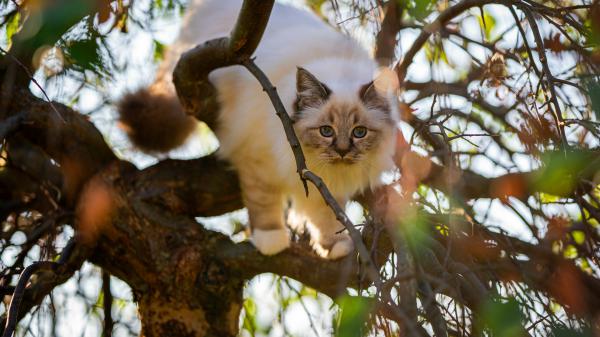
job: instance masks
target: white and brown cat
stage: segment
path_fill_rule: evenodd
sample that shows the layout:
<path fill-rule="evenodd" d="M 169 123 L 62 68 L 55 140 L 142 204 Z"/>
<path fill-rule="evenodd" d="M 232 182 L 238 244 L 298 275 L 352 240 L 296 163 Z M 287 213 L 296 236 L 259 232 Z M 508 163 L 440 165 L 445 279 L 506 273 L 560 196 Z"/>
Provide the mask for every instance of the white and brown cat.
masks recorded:
<path fill-rule="evenodd" d="M 396 111 L 388 89 L 373 81 L 377 68 L 376 63 L 358 43 L 332 28 L 310 12 L 276 3 L 263 38 L 255 53 L 257 63 L 272 81 L 294 122 L 294 127 L 304 151 L 309 169 L 321 176 L 338 202 L 343 205 L 358 192 L 379 184 L 382 172 L 393 167 L 392 160 L 396 130 Z M 289 246 L 289 234 L 284 225 L 284 208 L 288 200 L 292 202 L 292 227 L 307 223 L 314 249 L 322 256 L 333 259 L 344 256 L 353 250 L 352 241 L 314 187 L 310 186 L 308 198 L 296 171 L 295 161 L 281 124 L 269 100 L 256 80 L 246 69 L 236 66 L 214 71 L 210 76 L 218 91 L 221 108 L 218 128 L 214 130 L 220 142 L 218 155 L 232 163 L 239 175 L 244 202 L 248 210 L 253 244 L 264 254 L 276 254 Z M 180 144 L 193 129 L 177 103 L 171 79 L 171 73 L 181 53 L 207 40 L 229 35 L 241 6 L 241 0 L 193 0 L 184 21 L 179 39 L 170 49 L 159 71 L 158 80 L 151 87 L 126 96 L 120 103 L 121 121 L 128 127 L 132 140 L 145 150 L 162 151 Z"/>

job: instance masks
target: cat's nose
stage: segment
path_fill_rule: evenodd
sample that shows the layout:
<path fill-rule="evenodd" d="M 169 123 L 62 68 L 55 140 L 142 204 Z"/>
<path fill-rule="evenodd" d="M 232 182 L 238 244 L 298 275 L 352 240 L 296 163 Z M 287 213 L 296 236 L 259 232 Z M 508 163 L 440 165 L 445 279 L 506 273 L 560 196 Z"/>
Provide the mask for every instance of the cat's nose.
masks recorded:
<path fill-rule="evenodd" d="M 349 147 L 347 148 L 336 148 L 335 151 L 343 158 L 349 151 L 350 153 L 350 149 Z"/>

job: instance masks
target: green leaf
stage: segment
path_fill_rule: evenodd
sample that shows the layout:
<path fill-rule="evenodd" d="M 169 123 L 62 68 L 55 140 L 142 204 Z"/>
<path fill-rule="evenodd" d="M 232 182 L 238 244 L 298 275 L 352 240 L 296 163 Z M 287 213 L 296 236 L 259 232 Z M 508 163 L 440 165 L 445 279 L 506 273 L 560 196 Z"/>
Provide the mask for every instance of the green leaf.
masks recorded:
<path fill-rule="evenodd" d="M 541 192 L 539 194 L 540 201 L 543 203 L 552 203 L 556 202 L 560 200 L 560 198 L 561 197 L 550 194 Z"/>
<path fill-rule="evenodd" d="M 483 323 L 490 331 L 492 336 L 499 337 L 518 337 L 527 335 L 523 327 L 524 318 L 521 312 L 518 304 L 514 298 L 506 300 L 491 298 L 482 307 L 480 315 Z"/>
<path fill-rule="evenodd" d="M 346 295 L 335 300 L 340 307 L 340 314 L 337 326 L 337 331 L 336 336 L 341 337 L 356 337 L 367 336 L 368 330 L 366 323 L 369 314 L 373 306 L 373 301 L 372 299 L 360 296 L 354 296 Z"/>
<path fill-rule="evenodd" d="M 110 75 L 107 71 L 107 67 L 104 63 L 99 48 L 99 39 L 91 37 L 92 38 L 85 38 L 80 40 L 68 41 L 66 43 L 66 47 L 63 49 L 69 63 L 69 67 L 77 71 L 84 71 L 88 70 L 101 77 L 106 77 Z"/>
<path fill-rule="evenodd" d="M 31 50 L 35 50 L 42 46 L 53 46 L 59 38 L 69 29 L 79 22 L 89 14 L 94 12 L 96 2 L 90 1 L 57 0 L 55 1 L 42 2 L 46 5 L 42 10 L 40 19 L 42 23 L 36 34 L 32 36 L 23 43 L 23 48 Z M 27 30 L 29 25 L 37 25 L 34 20 L 27 20 L 24 24 L 23 30 Z"/>
<path fill-rule="evenodd" d="M 485 34 L 486 40 L 491 40 L 491 33 L 495 27 L 496 21 L 496 19 L 491 15 L 484 11 L 483 12 L 483 17 L 480 16 L 478 17 L 479 23 Z"/>
<path fill-rule="evenodd" d="M 20 14 L 18 11 L 10 17 L 6 23 L 6 36 L 8 44 L 8 45 L 9 50 L 12 44 L 12 37 L 18 32 L 20 20 Z"/>
<path fill-rule="evenodd" d="M 600 44 L 600 31 L 598 30 L 598 26 L 596 22 L 591 18 L 589 18 L 585 21 L 584 26 L 584 31 L 587 38 L 588 42 L 592 47 L 596 47 L 597 48 Z"/>
<path fill-rule="evenodd" d="M 425 42 L 424 49 L 427 60 L 434 63 L 440 63 L 441 61 L 449 65 L 449 62 L 447 56 L 443 47 L 442 43 L 435 43 Z"/>
<path fill-rule="evenodd" d="M 162 61 L 164 54 L 166 50 L 165 45 L 160 42 L 156 40 L 153 41 L 154 45 L 153 61 L 158 62 Z"/>
<path fill-rule="evenodd" d="M 593 270 L 590 264 L 587 259 L 581 259 L 579 260 L 580 264 L 580 267 L 584 272 L 589 273 L 593 273 Z"/>
<path fill-rule="evenodd" d="M 322 15 L 321 9 L 323 4 L 328 0 L 307 0 L 306 3 L 313 11 L 320 15 Z"/>
<path fill-rule="evenodd" d="M 564 250 L 563 252 L 563 256 L 567 259 L 573 259 L 577 257 L 578 253 L 576 247 L 575 247 L 572 245 L 567 245 Z"/>
<path fill-rule="evenodd" d="M 247 331 L 253 336 L 259 330 L 257 326 L 256 319 L 256 304 L 252 298 L 247 298 L 249 299 L 244 300 L 243 306 L 245 313 L 243 320 L 242 328 Z"/>
<path fill-rule="evenodd" d="M 407 9 L 409 16 L 410 16 L 417 20 L 422 20 L 428 16 L 432 12 L 435 7 L 436 0 L 411 0 L 407 5 Z"/>
<path fill-rule="evenodd" d="M 553 195 L 562 196 L 570 195 L 576 186 L 580 176 L 584 177 L 589 176 L 599 169 L 600 165 L 600 161 L 597 154 L 591 151 L 577 150 L 572 150 L 567 152 L 561 151 L 552 151 L 544 153 L 541 158 L 543 164 L 541 173 L 534 178 L 533 184 L 537 189 Z"/>
<path fill-rule="evenodd" d="M 576 230 L 571 232 L 571 236 L 572 236 L 574 241 L 579 245 L 582 245 L 585 241 L 585 234 L 584 232 L 579 230 Z"/>
<path fill-rule="evenodd" d="M 600 82 L 598 81 L 590 81 L 587 86 L 589 92 L 589 96 L 591 101 L 592 109 L 594 112 L 596 116 L 597 120 L 600 120 Z"/>
<path fill-rule="evenodd" d="M 427 250 L 429 234 L 429 226 L 428 226 L 423 213 L 419 212 L 409 212 L 398 220 L 396 229 L 401 237 L 404 236 L 410 237 L 411 246 L 415 249 L 415 253 L 420 253 Z M 445 229 L 448 234 L 450 227 L 441 228 L 441 230 Z"/>

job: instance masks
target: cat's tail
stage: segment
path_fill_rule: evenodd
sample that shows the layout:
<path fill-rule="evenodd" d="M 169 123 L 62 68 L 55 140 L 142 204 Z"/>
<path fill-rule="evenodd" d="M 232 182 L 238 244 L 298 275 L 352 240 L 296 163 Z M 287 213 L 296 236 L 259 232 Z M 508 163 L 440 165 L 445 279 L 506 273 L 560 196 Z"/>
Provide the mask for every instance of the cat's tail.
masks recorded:
<path fill-rule="evenodd" d="M 157 153 L 166 152 L 182 145 L 196 128 L 197 124 L 196 120 L 185 113 L 174 93 L 154 90 L 151 86 L 125 95 L 117 104 L 119 116 L 119 123 L 133 144 L 141 150 L 148 153 Z"/>

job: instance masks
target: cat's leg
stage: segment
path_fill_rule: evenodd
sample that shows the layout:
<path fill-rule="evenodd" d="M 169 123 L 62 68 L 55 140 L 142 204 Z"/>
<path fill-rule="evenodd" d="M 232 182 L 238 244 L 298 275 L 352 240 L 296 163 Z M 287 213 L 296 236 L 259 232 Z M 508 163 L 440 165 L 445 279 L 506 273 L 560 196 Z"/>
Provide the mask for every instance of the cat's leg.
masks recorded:
<path fill-rule="evenodd" d="M 283 195 L 280 189 L 275 186 L 271 183 L 254 174 L 247 174 L 240 172 L 240 180 L 243 198 L 249 214 L 250 227 L 251 231 L 251 241 L 260 252 L 265 255 L 273 255 L 278 253 L 289 247 L 290 240 L 289 233 L 284 224 Z"/>
<path fill-rule="evenodd" d="M 308 226 L 311 236 L 311 241 L 316 252 L 320 255 L 329 259 L 337 259 L 346 256 L 354 250 L 354 246 L 352 241 L 344 226 L 337 220 L 334 213 L 322 199 L 320 195 L 309 198 L 296 198 L 294 208 L 303 213 L 309 219 Z M 345 205 L 345 201 L 339 200 L 340 205 Z"/>

